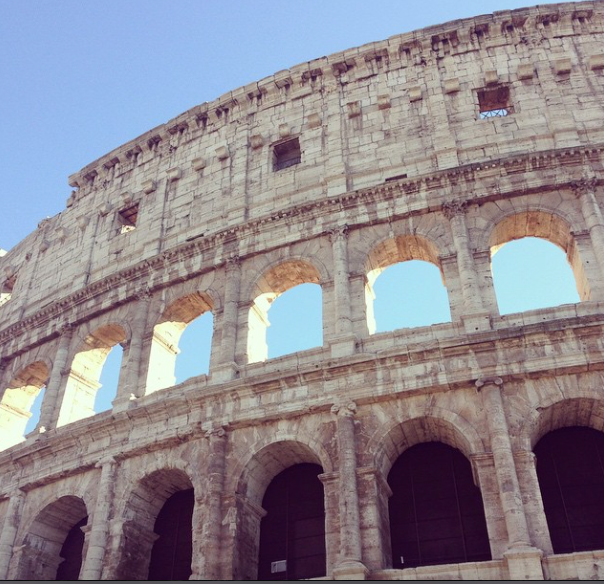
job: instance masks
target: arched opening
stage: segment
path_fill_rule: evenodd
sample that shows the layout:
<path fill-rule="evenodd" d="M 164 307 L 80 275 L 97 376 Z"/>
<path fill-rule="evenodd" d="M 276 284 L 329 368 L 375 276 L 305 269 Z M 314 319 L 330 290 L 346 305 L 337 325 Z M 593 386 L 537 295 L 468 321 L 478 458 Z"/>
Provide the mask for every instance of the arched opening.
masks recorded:
<path fill-rule="evenodd" d="M 294 580 L 326 576 L 325 519 L 323 485 L 317 476 L 323 472 L 319 465 L 306 463 L 292 466 L 278 474 L 271 482 L 265 493 L 262 504 L 266 514 L 261 521 L 258 569 L 258 580 Z"/>
<path fill-rule="evenodd" d="M 589 298 L 590 292 L 583 265 L 569 227 L 563 220 L 554 215 L 539 211 L 526 211 L 506 218 L 496 225 L 490 238 L 489 243 L 491 254 L 494 285 L 500 313 L 505 314 L 578 302 Z"/>
<path fill-rule="evenodd" d="M 109 389 L 109 382 L 100 402 L 95 405 L 97 394 L 102 385 L 101 376 L 109 353 L 115 346 L 126 341 L 126 334 L 122 326 L 111 324 L 99 328 L 85 338 L 78 349 L 72 363 L 68 378 L 57 425 L 61 426 L 99 413 L 94 407 L 111 408 L 111 400 L 115 395 L 121 362 L 121 347 L 111 359 L 120 363 L 112 363 L 112 371 L 108 371 L 108 379 L 115 379 L 111 383 L 115 385 Z"/>
<path fill-rule="evenodd" d="M 554 553 L 559 554 L 604 549 L 604 456 L 604 433 L 585 427 L 574 426 L 555 430 L 545 435 L 537 444 L 534 450 L 537 461 L 537 474 Z"/>
<path fill-rule="evenodd" d="M 564 252 L 552 243 L 542 239 L 528 237 L 505 244 L 493 257 L 492 262 L 493 279 L 500 315 L 579 302 L 580 300 L 573 274 Z"/>
<path fill-rule="evenodd" d="M 19 551 L 18 560 L 17 579 L 26 580 L 59 580 L 78 579 L 81 567 L 84 542 L 84 535 L 81 528 L 87 524 L 88 514 L 84 503 L 80 498 L 73 496 L 64 496 L 46 507 L 39 513 L 29 530 Z"/>
<path fill-rule="evenodd" d="M 82 558 L 85 537 L 82 529 L 87 523 L 88 518 L 85 517 L 72 527 L 68 533 L 59 554 L 62 560 L 58 567 L 56 579 L 61 581 L 74 580 L 78 580 L 83 558 Z"/>
<path fill-rule="evenodd" d="M 436 246 L 426 238 L 409 235 L 389 239 L 376 246 L 369 254 L 366 265 L 366 281 L 365 292 L 367 323 L 370 334 L 406 327 L 424 326 L 451 320 L 449 300 Z"/>
<path fill-rule="evenodd" d="M 94 413 L 100 413 L 112 409 L 112 403 L 116 396 L 123 357 L 123 349 L 120 344 L 116 344 L 110 350 L 102 366 L 101 374 L 99 380 L 99 387 L 96 393 L 94 403 Z"/>
<path fill-rule="evenodd" d="M 48 368 L 44 362 L 37 361 L 21 369 L 13 378 L 5 389 L 0 404 L 0 449 L 5 449 L 22 441 L 29 421 L 32 417 L 32 407 L 38 396 L 42 393 L 49 376 Z M 32 426 L 36 423 L 36 419 L 32 419 Z"/>
<path fill-rule="evenodd" d="M 393 561 L 393 568 L 404 568 L 431 565 L 491 560 L 491 554 L 481 493 L 474 483 L 470 463 L 459 450 L 438 442 L 426 442 L 413 446 L 400 455 L 388 475 L 388 483 L 392 491 L 389 506 L 390 529 Z"/>
<path fill-rule="evenodd" d="M 178 299 L 167 308 L 154 328 L 147 378 L 146 393 L 151 393 L 174 385 L 194 376 L 208 373 L 211 349 L 213 328 L 213 306 L 208 296 L 196 292 Z"/>
<path fill-rule="evenodd" d="M 300 465 L 325 470 L 328 474 L 332 470 L 329 459 L 324 451 L 322 454 L 325 464 L 313 449 L 300 441 L 282 440 L 267 445 L 256 452 L 247 462 L 232 487 L 238 494 L 236 501 L 236 529 L 235 540 L 232 551 L 233 580 L 254 580 L 259 578 L 259 550 L 261 522 L 266 513 L 263 503 L 270 504 L 263 500 L 272 481 L 281 473 L 294 466 Z M 328 563 L 335 552 L 333 548 L 327 547 Z M 272 577 L 278 579 L 284 576 L 275 572 Z M 279 558 L 271 561 L 279 561 L 286 558 Z"/>
<path fill-rule="evenodd" d="M 322 300 L 321 287 L 316 284 L 301 284 L 288 290 L 274 300 L 268 312 L 270 320 L 266 333 L 268 350 L 268 358 L 273 358 L 322 345 Z"/>
<path fill-rule="evenodd" d="M 303 287 L 302 284 L 320 284 L 320 274 L 314 266 L 303 260 L 290 260 L 273 267 L 258 280 L 253 295 L 254 299 L 248 315 L 248 336 L 247 353 L 249 363 L 265 361 L 270 355 L 271 357 L 284 354 L 280 347 L 269 348 L 267 342 L 267 329 L 270 325 L 268 314 L 272 304 L 278 297 L 295 287 L 300 287 L 297 291 L 292 290 L 292 296 L 296 305 L 287 309 L 287 315 L 281 314 L 279 318 L 285 322 L 280 327 L 284 332 L 279 337 L 289 337 L 290 346 L 298 350 L 322 345 L 322 323 L 320 288 Z M 305 329 L 311 331 L 310 336 L 304 337 L 295 328 L 298 316 L 303 319 Z M 287 340 L 282 338 L 277 343 L 282 342 L 286 346 Z M 320 329 L 321 336 L 317 335 Z"/>
<path fill-rule="evenodd" d="M 167 581 L 188 580 L 192 572 L 191 566 L 192 556 L 192 521 L 194 506 L 194 489 L 187 489 L 173 494 L 164 504 L 155 521 L 154 530 L 158 537 L 153 545 L 150 562 L 148 580 Z"/>
<path fill-rule="evenodd" d="M 443 283 L 441 271 L 432 263 L 420 260 L 411 260 L 405 262 L 392 265 L 385 269 L 376 280 L 373 287 L 374 297 L 374 314 L 376 325 L 376 332 L 383 332 L 401 328 L 427 326 L 451 321 L 450 307 L 446 288 Z"/>
<path fill-rule="evenodd" d="M 115 579 L 124 580 L 141 580 L 188 579 L 191 573 L 192 543 L 192 518 L 194 503 L 194 494 L 192 482 L 183 471 L 175 469 L 162 469 L 152 473 L 141 480 L 131 494 L 125 507 L 122 553 L 116 570 Z"/>

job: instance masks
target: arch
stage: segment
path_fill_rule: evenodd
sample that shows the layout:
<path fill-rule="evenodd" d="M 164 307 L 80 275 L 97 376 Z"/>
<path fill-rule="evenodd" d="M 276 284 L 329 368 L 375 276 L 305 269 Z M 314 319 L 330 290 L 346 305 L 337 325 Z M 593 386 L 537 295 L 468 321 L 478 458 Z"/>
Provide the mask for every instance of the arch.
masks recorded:
<path fill-rule="evenodd" d="M 287 439 L 276 442 L 272 442 L 256 449 L 253 455 L 247 458 L 243 471 L 239 475 L 236 487 L 238 498 L 237 514 L 238 514 L 236 538 L 234 549 L 234 577 L 242 579 L 258 578 L 258 567 L 261 520 L 267 513 L 262 505 L 267 489 L 274 479 L 284 471 L 297 465 L 311 465 L 326 471 L 318 455 L 309 445 L 294 439 Z M 241 554 L 236 550 L 247 550 Z"/>
<path fill-rule="evenodd" d="M 535 447 L 537 477 L 554 553 L 571 553 L 604 549 L 604 501 L 602 494 L 604 487 L 604 433 L 584 426 L 569 426 L 551 431 L 541 438 Z"/>
<path fill-rule="evenodd" d="M 49 368 L 44 361 L 36 361 L 20 369 L 8 384 L 3 393 L 0 403 L 0 449 L 5 449 L 18 443 L 23 440 L 27 423 L 31 415 L 31 408 L 36 398 L 41 392 L 48 380 L 50 373 Z"/>
<path fill-rule="evenodd" d="M 491 258 L 508 242 L 528 237 L 533 237 L 546 240 L 554 244 L 563 250 L 573 272 L 578 293 L 581 300 L 587 300 L 590 296 L 590 290 L 582 261 L 569 223 L 559 215 L 552 211 L 534 210 L 529 210 L 522 212 L 515 212 L 499 220 L 493 227 L 489 235 L 488 242 Z"/>
<path fill-rule="evenodd" d="M 375 465 L 385 478 L 394 463 L 404 451 L 419 443 L 430 442 L 440 442 L 458 450 L 468 459 L 474 454 L 484 452 L 486 448 L 476 429 L 463 417 L 451 411 L 440 408 L 430 407 L 430 415 L 418 415 L 411 417 L 403 422 L 399 422 L 378 430 L 370 440 L 367 447 L 367 451 L 374 456 Z"/>
<path fill-rule="evenodd" d="M 314 264 L 305 259 L 297 258 L 278 262 L 267 269 L 254 283 L 252 295 L 252 302 L 248 315 L 248 331 L 247 354 L 249 363 L 264 361 L 268 358 L 268 347 L 266 341 L 266 330 L 269 325 L 268 314 L 271 303 L 280 295 L 298 285 L 308 283 L 320 285 L 322 280 L 320 271 Z"/>
<path fill-rule="evenodd" d="M 379 243 L 369 252 L 365 264 L 366 283 L 365 288 L 365 299 L 367 319 L 367 324 L 370 334 L 374 334 L 377 328 L 374 310 L 374 303 L 375 297 L 374 286 L 378 277 L 389 267 L 401 263 L 416 260 L 430 263 L 438 268 L 444 286 L 446 286 L 443 270 L 439 258 L 438 249 L 434 243 L 426 237 L 418 235 L 398 235 L 384 240 Z"/>
<path fill-rule="evenodd" d="M 533 450 L 538 442 L 547 434 L 559 429 L 577 426 L 588 427 L 600 432 L 604 432 L 604 399 L 593 397 L 583 396 L 579 397 L 560 399 L 556 397 L 531 411 L 520 430 L 523 446 L 526 450 Z M 594 389 L 593 394 L 599 393 Z"/>
<path fill-rule="evenodd" d="M 252 454 L 248 454 L 239 473 L 235 473 L 236 481 L 234 490 L 255 505 L 261 506 L 262 496 L 271 480 L 282 471 L 294 464 L 308 463 L 321 465 L 325 472 L 330 472 L 332 467 L 322 446 L 318 444 L 313 444 L 308 441 L 302 442 L 297 434 L 295 438 L 291 436 L 290 438 L 277 441 L 272 440 L 256 445 Z"/>
<path fill-rule="evenodd" d="M 116 570 L 115 578 L 122 580 L 134 580 L 147 579 L 154 545 L 159 536 L 155 531 L 157 519 L 167 501 L 175 494 L 179 492 L 190 491 L 194 488 L 190 478 L 183 470 L 172 468 L 161 468 L 146 475 L 138 481 L 126 499 L 123 514 L 123 541 L 122 552 Z"/>
<path fill-rule="evenodd" d="M 178 346 L 182 335 L 187 326 L 199 317 L 208 312 L 213 313 L 214 305 L 210 297 L 206 294 L 198 292 L 192 292 L 173 301 L 164 311 L 154 327 L 147 375 L 146 388 L 147 394 L 172 386 L 176 383 L 175 371 L 177 358 L 179 351 Z M 207 348 L 209 360 L 211 344 Z"/>
<path fill-rule="evenodd" d="M 85 503 L 81 498 L 71 495 L 65 495 L 44 507 L 31 524 L 21 547 L 18 552 L 17 567 L 17 579 L 28 580 L 53 580 L 61 576 L 79 573 L 81 565 L 84 540 L 81 528 L 87 523 L 88 513 Z"/>
<path fill-rule="evenodd" d="M 97 391 L 102 386 L 99 382 L 103 366 L 111 349 L 127 340 L 127 332 L 120 324 L 107 324 L 98 328 L 86 336 L 80 344 L 72 361 L 59 415 L 57 427 L 91 416 L 95 414 L 94 404 Z"/>
<path fill-rule="evenodd" d="M 483 503 L 480 491 L 473 481 L 472 470 L 469 460 L 457 449 L 439 442 L 432 441 L 415 444 L 402 453 L 392 467 L 388 476 L 388 483 L 393 493 L 389 501 L 389 519 L 394 569 L 429 565 L 484 561 L 492 560 Z"/>

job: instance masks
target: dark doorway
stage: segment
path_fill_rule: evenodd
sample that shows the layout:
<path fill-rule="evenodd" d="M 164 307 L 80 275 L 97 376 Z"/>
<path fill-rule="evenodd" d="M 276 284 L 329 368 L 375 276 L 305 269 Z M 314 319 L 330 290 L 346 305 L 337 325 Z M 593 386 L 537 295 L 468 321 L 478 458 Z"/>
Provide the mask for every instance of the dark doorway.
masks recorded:
<path fill-rule="evenodd" d="M 82 557 L 84 542 L 84 534 L 81 528 L 87 524 L 88 517 L 85 517 L 71 528 L 67 535 L 60 552 L 60 557 L 63 558 L 57 570 L 56 580 L 78 580 L 82 562 Z"/>
<path fill-rule="evenodd" d="M 290 467 L 275 477 L 267 489 L 262 504 L 267 513 L 261 523 L 258 580 L 293 580 L 326 576 L 324 495 L 323 486 L 317 475 L 323 472 L 320 465 L 305 463 Z"/>
<path fill-rule="evenodd" d="M 585 427 L 570 427 L 553 431 L 540 440 L 534 450 L 537 460 L 537 474 L 554 553 L 568 553 L 600 549 L 604 549 L 604 433 Z"/>
<path fill-rule="evenodd" d="M 389 501 L 389 510 L 393 563 L 393 568 L 404 568 L 420 566 L 490 560 L 491 556 L 483 505 L 480 490 L 474 485 L 470 463 L 463 454 L 456 449 L 438 442 L 428 442 L 411 447 L 400 456 L 392 467 L 388 479 L 393 494 Z"/>
<path fill-rule="evenodd" d="M 194 488 L 181 491 L 178 491 L 167 500 L 158 515 L 154 528 L 155 533 L 159 536 L 152 548 L 148 579 L 168 581 L 181 580 L 188 580 L 192 572 L 191 568 L 192 552 L 192 520 L 194 504 Z"/>

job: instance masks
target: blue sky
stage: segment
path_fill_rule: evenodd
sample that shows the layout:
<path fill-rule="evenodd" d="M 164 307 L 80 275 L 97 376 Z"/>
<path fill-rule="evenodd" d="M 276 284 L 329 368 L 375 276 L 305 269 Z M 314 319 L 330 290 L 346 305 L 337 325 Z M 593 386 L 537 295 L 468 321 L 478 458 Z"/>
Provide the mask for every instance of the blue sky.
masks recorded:
<path fill-rule="evenodd" d="M 367 0 L 286 2 L 271 0 L 220 2 L 212 0 L 87 0 L 0 0 L 0 77 L 2 84 L 0 115 L 0 204 L 0 248 L 9 249 L 37 227 L 39 220 L 62 211 L 71 191 L 66 177 L 125 142 L 203 102 L 210 101 L 231 90 L 299 63 L 400 33 L 451 20 L 530 5 L 522 0 L 493 0 L 448 2 L 429 0 L 420 3 L 401 0 Z M 390 268 L 376 281 L 378 331 L 413 325 L 410 316 L 425 324 L 447 320 L 446 291 L 433 286 L 435 297 L 427 303 L 425 290 L 405 285 L 415 279 L 405 269 L 421 270 L 421 282 L 440 281 L 436 269 L 414 261 L 412 266 Z M 270 312 L 269 356 L 277 356 L 276 345 L 284 352 L 321 343 L 319 320 L 306 317 L 320 310 L 320 291 L 309 286 L 278 298 Z M 536 268 L 553 265 L 548 253 L 563 257 L 559 249 L 540 251 L 532 247 L 521 256 L 536 263 L 520 281 L 526 289 L 509 291 L 509 305 L 500 297 L 503 313 L 526 309 L 521 302 L 534 302 L 528 277 L 537 277 L 537 285 L 548 281 Z M 183 355 L 195 355 L 193 366 L 181 365 L 180 379 L 205 368 L 201 338 L 187 333 L 182 340 Z M 536 303 L 559 304 L 549 293 L 562 291 L 560 274 L 537 295 Z M 308 325 L 310 331 L 294 336 L 289 331 Z M 291 310 L 303 300 L 295 295 L 303 293 L 306 310 Z M 507 245 L 495 257 L 497 264 L 505 259 Z M 562 301 L 572 301 L 573 281 Z M 293 314 L 302 320 L 294 325 L 286 319 Z M 512 260 L 506 269 L 518 269 L 518 260 Z M 114 381 L 103 381 L 107 391 Z"/>

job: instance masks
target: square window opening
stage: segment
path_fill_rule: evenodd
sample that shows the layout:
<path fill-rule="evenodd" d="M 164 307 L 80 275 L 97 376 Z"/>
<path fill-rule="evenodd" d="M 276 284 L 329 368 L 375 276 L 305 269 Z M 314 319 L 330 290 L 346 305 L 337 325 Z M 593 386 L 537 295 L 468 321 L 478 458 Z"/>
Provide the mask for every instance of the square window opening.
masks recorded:
<path fill-rule="evenodd" d="M 504 117 L 514 112 L 510 100 L 510 91 L 508 86 L 497 86 L 495 87 L 482 89 L 477 91 L 479 106 L 479 119 L 484 119 L 496 117 Z"/>
<path fill-rule="evenodd" d="M 137 203 L 118 212 L 119 234 L 127 233 L 133 231 L 136 227 L 137 222 L 138 218 L 139 204 Z"/>
<path fill-rule="evenodd" d="M 273 171 L 278 171 L 300 163 L 301 161 L 301 151 L 298 137 L 284 142 L 274 145 L 273 150 Z"/>

